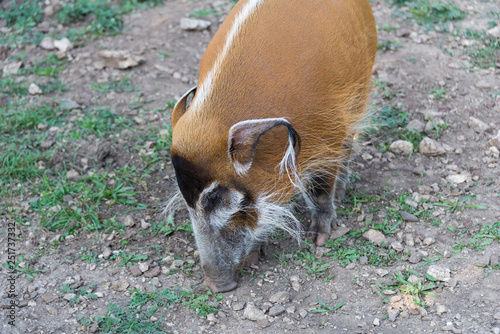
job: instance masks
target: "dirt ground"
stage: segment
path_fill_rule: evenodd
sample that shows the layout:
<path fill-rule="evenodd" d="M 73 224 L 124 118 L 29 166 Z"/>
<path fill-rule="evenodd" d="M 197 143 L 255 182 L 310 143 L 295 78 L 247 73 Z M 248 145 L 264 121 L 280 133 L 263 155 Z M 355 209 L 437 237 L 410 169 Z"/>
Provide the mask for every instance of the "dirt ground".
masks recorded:
<path fill-rule="evenodd" d="M 65 67 L 58 77 L 69 89 L 62 92 L 28 96 L 30 104 L 68 99 L 80 104 L 62 115 L 67 122 L 53 132 L 38 126 L 42 139 L 52 141 L 39 165 L 47 169 L 63 171 L 49 177 L 71 183 L 70 170 L 82 176 L 90 172 L 122 175 L 125 167 L 147 168 L 147 157 L 159 157 L 148 174 L 131 176 L 136 201 L 144 205 L 132 207 L 104 200 L 98 214 L 100 221 L 112 220 L 123 224 L 121 230 L 49 229 L 41 225 L 41 215 L 34 204 L 47 194 L 36 193 L 42 179 L 26 181 L 22 192 L 4 192 L 0 205 L 0 263 L 9 261 L 9 223 L 24 221 L 15 225 L 16 270 L 15 285 L 17 309 L 14 327 L 9 325 L 11 273 L 7 265 L 1 268 L 0 304 L 2 314 L 0 333 L 74 333 L 78 332 L 135 333 L 219 333 L 223 332 L 274 333 L 500 333 L 500 177 L 499 154 L 495 144 L 500 142 L 500 50 L 493 54 L 493 66 L 482 68 L 471 60 L 470 50 L 485 40 L 460 33 L 466 29 L 485 31 L 500 23 L 500 1 L 454 1 L 467 16 L 436 31 L 398 14 L 411 12 L 378 0 L 370 2 L 377 22 L 380 46 L 373 75 L 374 84 L 371 110 L 377 127 L 362 138 L 351 167 L 353 175 L 345 202 L 339 204 L 339 231 L 352 231 L 320 248 L 305 241 L 299 246 L 291 237 L 279 234 L 269 243 L 266 259 L 242 272 L 237 290 L 214 296 L 200 286 L 203 276 L 186 211 L 178 211 L 173 224 L 161 214 L 161 205 L 172 192 L 173 170 L 166 151 L 155 149 L 160 130 L 169 128 L 171 107 L 164 107 L 196 84 L 199 61 L 209 41 L 234 3 L 229 1 L 196 1 L 166 0 L 164 4 L 125 15 L 121 33 L 114 36 L 101 36 L 74 46 Z M 63 136 L 50 133 L 68 133 L 88 106 L 109 106 L 114 114 L 130 122 L 125 129 L 102 136 Z M 134 292 L 185 291 L 182 301 L 166 301 L 150 314 L 146 305 L 138 314 L 127 308 Z M 11 48 L 7 56 L 0 59 L 0 67 L 12 63 L 22 53 L 24 68 L 50 53 L 37 45 L 26 44 Z M 139 65 L 124 70 L 108 67 L 98 53 L 103 50 L 124 50 L 143 59 Z M 202 19 L 211 21 L 211 28 L 200 31 L 182 31 L 179 20 L 203 9 L 213 9 Z M 430 151 L 421 146 L 408 156 L 388 145 L 397 140 L 421 141 L 424 136 L 432 140 Z M 124 77 L 134 83 L 132 91 L 117 89 L 101 93 L 94 86 L 124 81 Z M 40 24 L 47 31 L 64 31 L 50 16 Z M 132 314 L 130 318 L 112 312 L 112 303 Z M 404 129 L 412 126 L 422 135 L 417 139 Z M 121 319 L 123 327 L 104 327 L 115 319 Z M 297 215 L 308 221 L 299 201 Z M 198 307 L 192 296 L 207 296 Z M 366 230 L 376 231 L 373 237 L 361 237 Z M 384 123 L 392 116 L 397 125 Z M 375 253 L 362 253 L 362 249 L 375 249 Z M 79 200 L 75 192 L 68 201 Z M 161 233 L 152 233 L 162 223 Z M 345 252 L 354 249 L 351 257 Z"/>

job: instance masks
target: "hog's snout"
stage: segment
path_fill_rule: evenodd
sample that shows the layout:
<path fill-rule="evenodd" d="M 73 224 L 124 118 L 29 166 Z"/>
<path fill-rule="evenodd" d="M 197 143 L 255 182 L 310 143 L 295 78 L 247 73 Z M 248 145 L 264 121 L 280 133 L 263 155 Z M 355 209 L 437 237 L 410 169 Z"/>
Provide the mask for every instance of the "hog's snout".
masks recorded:
<path fill-rule="evenodd" d="M 219 277 L 219 278 L 212 279 L 212 278 L 207 276 L 204 281 L 203 284 L 208 287 L 214 292 L 227 292 L 233 290 L 237 288 L 238 284 L 232 277 L 226 278 Z"/>

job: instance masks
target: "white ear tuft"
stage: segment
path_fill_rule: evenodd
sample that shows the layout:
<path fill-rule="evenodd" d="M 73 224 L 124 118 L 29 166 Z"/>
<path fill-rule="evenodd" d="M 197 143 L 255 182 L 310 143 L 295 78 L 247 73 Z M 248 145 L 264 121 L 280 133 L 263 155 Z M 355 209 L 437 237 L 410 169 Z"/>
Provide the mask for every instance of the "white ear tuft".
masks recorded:
<path fill-rule="evenodd" d="M 246 175 L 251 167 L 257 145 L 261 136 L 268 131 L 277 126 L 283 125 L 287 127 L 289 139 L 288 147 L 280 164 L 280 171 L 283 176 L 285 170 L 289 173 L 291 172 L 296 179 L 297 173 L 297 164 L 296 147 L 300 145 L 300 137 L 289 122 L 284 118 L 265 118 L 267 119 L 246 120 L 233 125 L 229 131 L 228 138 L 228 154 L 229 158 L 232 163 L 235 170 L 238 175 Z"/>

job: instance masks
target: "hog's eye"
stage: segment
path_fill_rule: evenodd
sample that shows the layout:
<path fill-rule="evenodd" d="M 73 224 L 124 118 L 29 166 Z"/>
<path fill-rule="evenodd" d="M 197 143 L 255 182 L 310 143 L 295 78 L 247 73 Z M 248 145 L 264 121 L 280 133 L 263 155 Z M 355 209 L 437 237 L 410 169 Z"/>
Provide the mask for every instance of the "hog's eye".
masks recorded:
<path fill-rule="evenodd" d="M 204 209 L 206 213 L 210 213 L 219 207 L 225 207 L 229 205 L 229 192 L 227 188 L 221 187 L 217 187 L 210 191 L 205 194 L 202 200 L 202 204 Z"/>

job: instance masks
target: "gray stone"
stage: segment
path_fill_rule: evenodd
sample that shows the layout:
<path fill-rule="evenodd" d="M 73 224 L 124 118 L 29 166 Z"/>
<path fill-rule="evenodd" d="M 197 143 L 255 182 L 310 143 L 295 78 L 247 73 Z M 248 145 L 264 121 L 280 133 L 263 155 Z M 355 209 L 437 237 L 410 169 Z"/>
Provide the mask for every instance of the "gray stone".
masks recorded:
<path fill-rule="evenodd" d="M 60 109 L 64 111 L 69 110 L 78 109 L 82 107 L 76 102 L 70 99 L 64 98 L 62 100 L 61 98 L 58 102 L 60 105 Z"/>
<path fill-rule="evenodd" d="M 285 312 L 285 307 L 281 305 L 274 305 L 274 306 L 270 308 L 269 313 L 270 316 L 277 316 Z"/>
<path fill-rule="evenodd" d="M 63 296 L 64 299 L 69 301 L 70 300 L 75 298 L 76 296 L 76 294 L 74 293 L 68 293 Z"/>
<path fill-rule="evenodd" d="M 117 281 L 113 282 L 112 286 L 114 290 L 119 292 L 126 291 L 130 284 L 126 281 Z"/>
<path fill-rule="evenodd" d="M 402 252 L 404 249 L 404 248 L 401 242 L 397 241 L 395 241 L 391 243 L 391 247 L 396 251 L 398 252 Z"/>
<path fill-rule="evenodd" d="M 407 260 L 411 263 L 415 264 L 420 262 L 424 256 L 420 251 L 415 251 L 409 256 L 411 257 Z"/>
<path fill-rule="evenodd" d="M 202 31 L 207 29 L 210 27 L 211 23 L 210 21 L 191 18 L 182 18 L 180 21 L 180 27 L 182 30 L 191 31 Z"/>
<path fill-rule="evenodd" d="M 139 261 L 138 266 L 141 271 L 141 272 L 145 272 L 149 270 L 149 264 L 146 262 L 140 262 Z"/>
<path fill-rule="evenodd" d="M 468 177 L 466 176 L 468 175 L 458 174 L 453 174 L 455 175 L 450 175 L 447 177 L 446 178 L 447 181 L 454 184 L 460 184 L 466 181 Z"/>
<path fill-rule="evenodd" d="M 476 87 L 482 89 L 487 89 L 491 88 L 491 83 L 487 80 L 483 79 L 476 82 Z"/>
<path fill-rule="evenodd" d="M 105 259 L 109 259 L 112 253 L 111 249 L 108 247 L 106 247 L 103 251 L 103 258 Z"/>
<path fill-rule="evenodd" d="M 488 34 L 496 38 L 500 38 L 500 26 L 495 26 L 497 27 L 494 27 L 488 30 L 487 31 Z"/>
<path fill-rule="evenodd" d="M 399 309 L 389 308 L 388 311 L 388 317 L 390 321 L 395 322 L 397 317 L 398 316 L 400 312 Z"/>
<path fill-rule="evenodd" d="M 413 149 L 413 144 L 410 142 L 403 140 L 397 140 L 390 145 L 389 150 L 396 154 L 400 154 L 404 156 L 408 156 L 412 153 Z"/>
<path fill-rule="evenodd" d="M 299 276 L 294 275 L 290 277 L 290 283 L 292 287 L 293 290 L 297 292 L 301 289 L 300 288 Z"/>
<path fill-rule="evenodd" d="M 43 301 L 48 304 L 53 302 L 54 301 L 58 299 L 58 296 L 50 293 L 46 293 L 41 296 Z"/>
<path fill-rule="evenodd" d="M 127 215 L 123 220 L 123 224 L 128 227 L 133 227 L 135 225 L 135 221 L 133 219 L 131 215 Z"/>
<path fill-rule="evenodd" d="M 270 302 L 273 303 L 285 303 L 290 301 L 290 296 L 289 292 L 285 291 L 281 291 L 272 295 L 269 299 Z"/>
<path fill-rule="evenodd" d="M 73 44 L 71 42 L 68 38 L 65 37 L 60 40 L 54 40 L 53 43 L 54 47 L 60 51 L 60 52 L 64 53 L 72 49 L 73 48 Z"/>
<path fill-rule="evenodd" d="M 54 39 L 52 37 L 46 36 L 47 37 L 43 38 L 39 45 L 42 49 L 48 50 L 52 50 L 55 49 L 54 43 Z"/>
<path fill-rule="evenodd" d="M 232 305 L 232 309 L 235 311 L 239 311 L 243 309 L 245 306 L 245 302 L 237 302 Z"/>
<path fill-rule="evenodd" d="M 431 237 L 425 237 L 422 243 L 424 244 L 422 245 L 429 246 L 435 243 L 435 239 Z"/>
<path fill-rule="evenodd" d="M 243 316 L 245 318 L 252 321 L 264 320 L 266 317 L 264 313 L 253 304 L 252 303 L 248 303 L 244 311 Z"/>
<path fill-rule="evenodd" d="M 479 267 L 483 267 L 488 266 L 488 265 L 490 262 L 490 257 L 489 255 L 485 255 L 478 259 L 479 260 L 474 261 L 474 265 Z"/>
<path fill-rule="evenodd" d="M 22 61 L 11 63 L 4 65 L 3 70 L 4 75 L 12 75 L 17 74 L 17 73 L 22 65 L 24 63 Z"/>
<path fill-rule="evenodd" d="M 490 145 L 495 147 L 500 150 L 500 131 L 499 131 L 496 136 L 490 139 L 489 143 Z"/>
<path fill-rule="evenodd" d="M 139 266 L 135 265 L 129 268 L 130 272 L 131 273 L 133 277 L 138 277 L 142 275 L 144 273 L 140 270 Z"/>
<path fill-rule="evenodd" d="M 402 217 L 404 221 L 414 222 L 418 222 L 420 220 L 417 217 L 405 211 L 400 211 L 401 217 Z"/>
<path fill-rule="evenodd" d="M 66 175 L 68 179 L 68 180 L 73 181 L 79 180 L 81 177 L 79 173 L 75 170 L 69 170 Z"/>
<path fill-rule="evenodd" d="M 144 58 L 137 56 L 131 54 L 130 52 L 122 50 L 103 50 L 98 53 L 98 56 L 104 59 L 104 66 L 117 69 L 125 69 L 137 66 L 143 62 L 144 62 Z"/>
<path fill-rule="evenodd" d="M 478 133 L 482 133 L 489 129 L 490 127 L 489 125 L 482 121 L 474 117 L 470 116 L 469 119 L 469 125 L 472 129 Z"/>
<path fill-rule="evenodd" d="M 425 123 L 419 120 L 413 120 L 409 122 L 407 126 L 407 129 L 411 131 L 411 130 L 415 130 L 419 132 L 423 132 L 425 127 Z"/>
<path fill-rule="evenodd" d="M 451 277 L 450 275 L 451 271 L 449 268 L 447 268 L 435 265 L 431 265 L 427 270 L 427 274 L 441 281 L 447 282 L 450 281 Z"/>
<path fill-rule="evenodd" d="M 35 83 L 31 83 L 28 89 L 29 94 L 32 95 L 39 95 L 43 93 L 43 92 L 40 87 L 36 84 Z"/>
<path fill-rule="evenodd" d="M 419 146 L 419 152 L 423 154 L 429 156 L 436 156 L 445 153 L 445 148 L 444 150 L 443 146 L 433 139 L 432 139 L 428 137 L 424 137 Z"/>
<path fill-rule="evenodd" d="M 207 320 L 211 322 L 216 323 L 218 322 L 218 320 L 215 316 L 214 314 L 210 313 L 207 316 Z"/>
<path fill-rule="evenodd" d="M 447 308 L 444 305 L 437 303 L 436 302 L 435 309 L 438 314 L 440 314 L 448 312 Z"/>
<path fill-rule="evenodd" d="M 161 271 L 162 270 L 158 267 L 154 267 L 156 268 L 149 269 L 146 273 L 145 271 L 144 276 L 148 277 L 149 278 L 155 277 L 160 275 Z"/>
<path fill-rule="evenodd" d="M 332 239 L 336 239 L 341 237 L 350 231 L 350 228 L 344 227 L 340 226 L 342 227 L 339 227 L 331 233 L 330 238 Z"/>
<path fill-rule="evenodd" d="M 48 139 L 49 140 L 44 140 L 40 142 L 40 147 L 44 149 L 45 149 L 49 148 L 53 146 L 55 142 L 54 140 Z"/>
<path fill-rule="evenodd" d="M 384 235 L 380 232 L 376 230 L 371 229 L 367 231 L 363 234 L 363 236 L 364 238 L 378 245 L 380 245 L 386 242 L 386 239 Z"/>

